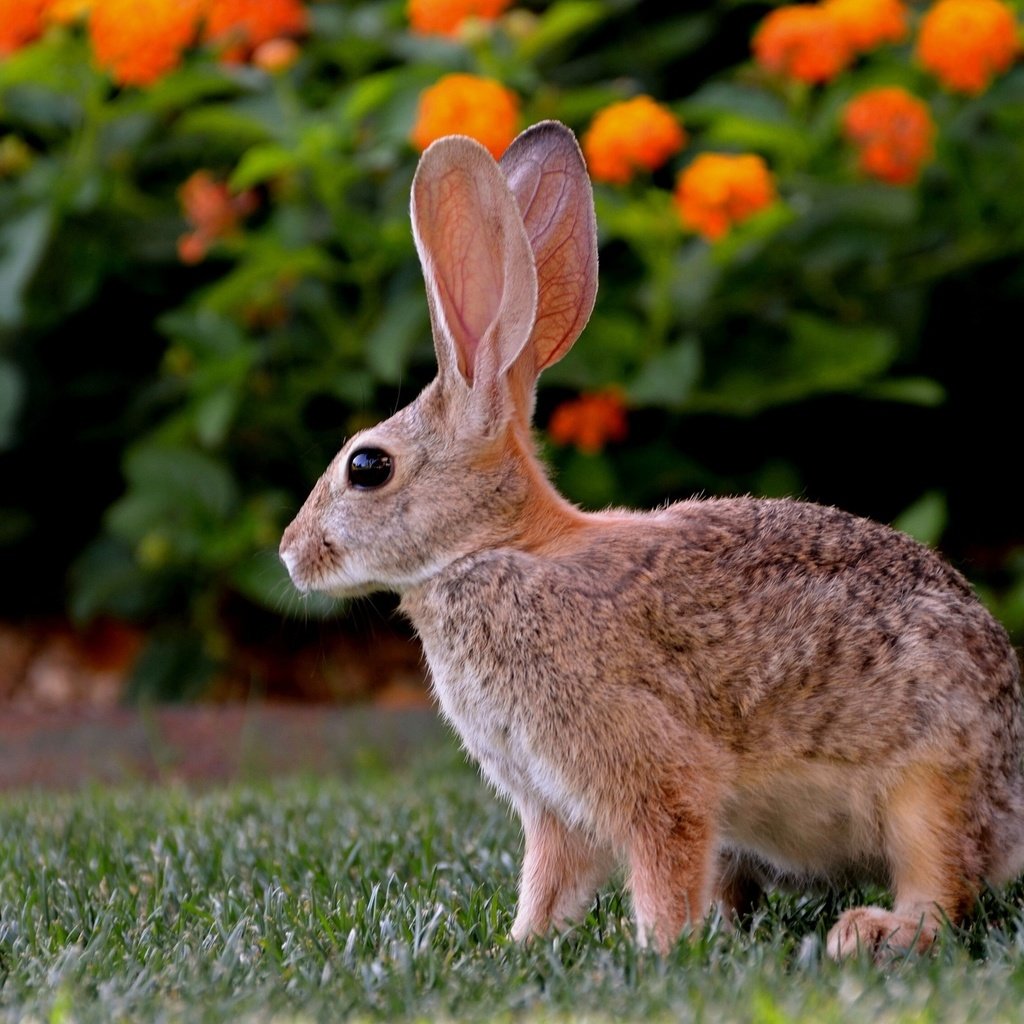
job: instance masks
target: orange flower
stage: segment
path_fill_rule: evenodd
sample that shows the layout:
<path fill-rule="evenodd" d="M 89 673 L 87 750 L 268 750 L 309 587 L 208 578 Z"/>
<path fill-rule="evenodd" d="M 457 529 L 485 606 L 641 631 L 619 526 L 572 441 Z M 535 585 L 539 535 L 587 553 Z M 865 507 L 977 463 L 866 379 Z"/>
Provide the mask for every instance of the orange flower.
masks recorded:
<path fill-rule="evenodd" d="M 626 409 L 620 394 L 614 388 L 599 392 L 580 395 L 577 399 L 562 403 L 555 409 L 548 426 L 549 433 L 553 441 L 560 445 L 572 444 L 585 453 L 594 454 L 602 450 L 608 441 L 622 441 L 628 432 Z"/>
<path fill-rule="evenodd" d="M 47 0 L 0 0 L 0 57 L 7 56 L 36 39 L 44 30 Z"/>
<path fill-rule="evenodd" d="M 271 74 L 281 73 L 291 67 L 298 59 L 300 55 L 300 47 L 294 40 L 285 38 L 275 38 L 259 44 L 253 51 L 251 60 L 254 65 Z"/>
<path fill-rule="evenodd" d="M 722 238 L 732 226 L 745 220 L 772 203 L 776 197 L 774 180 L 763 158 L 753 154 L 732 155 L 706 153 L 698 156 L 679 176 L 674 196 L 683 224 L 712 241 Z"/>
<path fill-rule="evenodd" d="M 92 0 L 52 0 L 48 5 L 47 14 L 48 19 L 52 22 L 64 25 L 68 25 L 85 20 L 92 8 Z"/>
<path fill-rule="evenodd" d="M 842 120 L 843 132 L 860 150 L 860 167 L 866 173 L 890 184 L 908 184 L 916 181 L 922 167 L 932 156 L 935 127 L 928 105 L 900 87 L 880 87 L 861 93 L 846 105 Z"/>
<path fill-rule="evenodd" d="M 902 0 L 824 0 L 823 6 L 839 24 L 853 50 L 860 53 L 867 52 L 883 44 L 902 42 L 908 35 L 908 11 Z"/>
<path fill-rule="evenodd" d="M 194 229 L 179 238 L 178 247 L 179 258 L 186 263 L 197 263 L 203 259 L 210 244 L 220 238 L 238 233 L 241 220 L 255 209 L 257 202 L 256 193 L 248 191 L 232 195 L 226 183 L 215 180 L 209 171 L 200 170 L 193 173 L 180 188 L 178 194 L 185 216 Z"/>
<path fill-rule="evenodd" d="M 208 0 L 202 40 L 217 46 L 222 60 L 228 63 L 240 63 L 249 59 L 260 44 L 279 38 L 302 34 L 307 28 L 307 12 L 301 0 Z"/>
<path fill-rule="evenodd" d="M 596 180 L 619 184 L 629 182 L 638 168 L 652 171 L 661 166 L 685 144 L 686 136 L 676 117 L 666 108 L 643 94 L 627 101 L 612 104 L 597 113 L 583 138 L 583 148 L 591 176 Z"/>
<path fill-rule="evenodd" d="M 769 13 L 760 23 L 753 40 L 753 50 L 756 61 L 770 71 L 813 84 L 827 82 L 834 78 L 850 64 L 854 57 L 854 48 L 839 19 L 834 16 L 827 7 L 809 4 L 797 4 L 778 8 Z"/>
<path fill-rule="evenodd" d="M 420 97 L 416 121 L 410 137 L 413 145 L 421 151 L 437 139 L 450 134 L 463 134 L 480 141 L 497 160 L 515 137 L 519 115 L 519 101 L 516 94 L 494 80 L 463 73 L 453 73 L 443 77 L 434 85 L 424 90 Z"/>
<path fill-rule="evenodd" d="M 922 18 L 916 51 L 920 63 L 950 89 L 970 95 L 977 95 L 986 89 L 995 75 L 1008 70 L 1019 52 L 1018 29 L 1013 11 L 1000 0 L 938 0 Z"/>
<path fill-rule="evenodd" d="M 415 33 L 425 35 L 437 34 L 455 38 L 466 20 L 473 18 L 483 21 L 494 21 L 510 6 L 511 0 L 409 0 L 407 11 L 411 30 Z"/>
<path fill-rule="evenodd" d="M 176 67 L 180 62 L 183 51 L 194 39 L 201 10 L 201 0 L 94 0 L 91 9 L 89 28 L 94 54 L 98 63 L 110 72 L 115 80 L 121 85 L 146 85 L 152 83 Z"/>

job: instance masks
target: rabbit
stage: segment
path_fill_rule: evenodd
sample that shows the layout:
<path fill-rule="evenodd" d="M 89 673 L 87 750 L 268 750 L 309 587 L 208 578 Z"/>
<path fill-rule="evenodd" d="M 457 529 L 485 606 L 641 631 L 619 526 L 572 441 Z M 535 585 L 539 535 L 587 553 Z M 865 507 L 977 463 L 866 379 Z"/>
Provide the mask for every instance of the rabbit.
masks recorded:
<path fill-rule="evenodd" d="M 512 939 L 526 940 L 577 921 L 615 869 L 624 869 L 639 942 L 663 953 L 719 906 L 727 921 L 746 910 L 765 884 L 825 885 L 864 881 L 892 887 L 895 905 L 848 908 L 826 936 L 831 957 L 927 949 L 942 923 L 962 921 L 984 884 L 1004 885 L 1024 870 L 1024 794 L 1020 668 L 1005 631 L 982 606 L 963 577 L 931 550 L 889 527 L 806 501 L 744 497 L 690 499 L 652 511 L 583 512 L 557 493 L 539 459 L 531 433 L 536 379 L 571 348 L 590 317 L 597 289 L 597 235 L 592 193 L 581 151 L 568 127 L 548 120 L 523 131 L 499 162 L 467 136 L 442 137 L 423 152 L 412 184 L 411 221 L 424 276 L 438 367 L 437 377 L 404 410 L 347 440 L 283 535 L 279 551 L 296 589 L 346 596 L 393 590 L 422 642 L 439 708 L 485 776 L 520 817 L 526 841 Z"/>

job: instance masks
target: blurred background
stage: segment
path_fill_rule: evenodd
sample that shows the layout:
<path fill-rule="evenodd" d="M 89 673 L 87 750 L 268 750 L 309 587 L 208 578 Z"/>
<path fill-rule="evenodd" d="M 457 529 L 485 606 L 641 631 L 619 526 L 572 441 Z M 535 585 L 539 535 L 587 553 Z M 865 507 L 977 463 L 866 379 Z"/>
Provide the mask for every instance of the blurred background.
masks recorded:
<path fill-rule="evenodd" d="M 1021 447 L 1019 354 L 1024 294 L 1024 94 L 1019 5 L 1001 0 L 833 0 L 799 5 L 733 0 L 673 4 L 617 0 L 0 0 L 0 696 L 31 704 L 249 698 L 416 703 L 424 694 L 420 657 L 387 597 L 350 607 L 294 596 L 275 553 L 281 532 L 346 436 L 409 401 L 434 373 L 426 305 L 406 212 L 418 150 L 449 131 L 473 133 L 498 156 L 519 129 L 555 117 L 578 132 L 595 182 L 602 268 L 597 308 L 578 346 L 541 379 L 537 435 L 560 489 L 583 506 L 650 505 L 698 494 L 796 495 L 892 523 L 941 549 L 970 578 L 1019 643 L 1024 635 L 1024 519 L 1018 503 Z"/>

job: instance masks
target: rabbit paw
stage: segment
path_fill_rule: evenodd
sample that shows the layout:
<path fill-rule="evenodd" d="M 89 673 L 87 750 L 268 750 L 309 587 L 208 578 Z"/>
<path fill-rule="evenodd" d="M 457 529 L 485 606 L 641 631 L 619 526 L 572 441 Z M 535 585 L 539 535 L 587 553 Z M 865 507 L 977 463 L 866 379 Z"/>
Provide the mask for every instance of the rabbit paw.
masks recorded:
<path fill-rule="evenodd" d="M 832 958 L 838 961 L 854 956 L 863 951 L 870 954 L 876 962 L 882 963 L 896 956 L 912 951 L 922 953 L 933 943 L 937 925 L 924 914 L 916 917 L 890 912 L 878 907 L 867 906 L 847 910 L 829 932 L 826 942 L 827 951 Z"/>

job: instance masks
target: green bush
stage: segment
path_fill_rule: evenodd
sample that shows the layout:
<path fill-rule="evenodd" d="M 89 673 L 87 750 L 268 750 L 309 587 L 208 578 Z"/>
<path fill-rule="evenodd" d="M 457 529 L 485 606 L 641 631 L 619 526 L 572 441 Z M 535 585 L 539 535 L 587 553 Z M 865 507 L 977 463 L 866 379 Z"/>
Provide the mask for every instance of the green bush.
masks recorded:
<path fill-rule="evenodd" d="M 906 41 L 878 46 L 823 84 L 808 85 L 750 60 L 750 35 L 771 5 L 722 0 L 679 12 L 636 0 L 559 0 L 471 26 L 456 40 L 410 33 L 402 2 L 314 2 L 295 63 L 277 70 L 221 62 L 213 45 L 191 47 L 177 67 L 147 85 L 119 85 L 98 65 L 84 25 L 53 26 L 0 61 L 0 451 L 5 462 L 0 541 L 10 567 L 6 614 L 65 605 L 77 620 L 112 614 L 177 627 L 197 665 L 229 656 L 228 607 L 329 615 L 332 604 L 294 600 L 275 555 L 279 534 L 346 434 L 408 400 L 433 372 L 426 306 L 408 224 L 408 193 L 417 155 L 409 140 L 422 90 L 453 70 L 497 78 L 521 97 L 520 126 L 551 116 L 584 133 L 596 113 L 637 93 L 649 93 L 683 123 L 690 141 L 661 167 L 596 189 L 603 269 L 597 309 L 581 343 L 542 380 L 538 426 L 578 395 L 612 389 L 626 409 L 628 437 L 588 450 L 547 442 L 560 486 L 583 504 L 652 503 L 697 492 L 797 493 L 891 520 L 943 546 L 974 576 L 1013 631 L 1024 630 L 1020 520 L 1002 453 L 1019 431 L 1010 411 L 1019 386 L 1004 369 L 1005 334 L 1024 293 L 1024 68 L 1013 67 L 975 96 L 952 91 L 921 67 L 912 50 L 925 5 L 914 7 Z M 937 135 L 919 179 L 895 186 L 865 176 L 840 126 L 847 101 L 876 85 L 898 85 L 927 102 Z M 672 195 L 676 174 L 702 152 L 754 152 L 767 159 L 779 200 L 712 243 L 682 226 Z M 216 232 L 186 221 L 189 182 L 227 218 Z"/>

